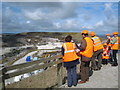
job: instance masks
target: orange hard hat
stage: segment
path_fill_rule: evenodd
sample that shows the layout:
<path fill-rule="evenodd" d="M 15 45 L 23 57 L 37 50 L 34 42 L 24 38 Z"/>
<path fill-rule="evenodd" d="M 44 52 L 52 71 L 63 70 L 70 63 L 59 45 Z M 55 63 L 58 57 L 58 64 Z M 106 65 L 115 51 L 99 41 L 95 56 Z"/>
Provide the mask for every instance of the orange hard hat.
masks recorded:
<path fill-rule="evenodd" d="M 107 45 L 107 43 L 102 44 L 105 45 Z"/>
<path fill-rule="evenodd" d="M 96 34 L 93 32 L 94 31 L 90 32 L 90 36 L 94 36 Z"/>
<path fill-rule="evenodd" d="M 80 33 L 83 34 L 88 34 L 88 31 L 86 30 L 84 30 Z"/>
<path fill-rule="evenodd" d="M 108 34 L 107 32 L 106 36 L 110 36 L 109 32 Z"/>
<path fill-rule="evenodd" d="M 114 35 L 118 35 L 118 32 L 113 32 L 112 34 Z"/>

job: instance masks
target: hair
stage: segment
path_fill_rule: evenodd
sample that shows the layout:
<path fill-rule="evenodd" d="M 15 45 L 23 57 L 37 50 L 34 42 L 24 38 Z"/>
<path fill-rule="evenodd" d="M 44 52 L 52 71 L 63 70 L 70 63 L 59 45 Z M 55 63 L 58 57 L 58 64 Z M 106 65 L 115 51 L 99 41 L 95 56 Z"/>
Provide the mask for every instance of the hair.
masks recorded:
<path fill-rule="evenodd" d="M 72 38 L 73 37 L 69 35 L 65 37 L 65 42 L 71 42 Z"/>
<path fill-rule="evenodd" d="M 88 34 L 86 34 L 82 33 L 82 35 L 88 36 Z"/>

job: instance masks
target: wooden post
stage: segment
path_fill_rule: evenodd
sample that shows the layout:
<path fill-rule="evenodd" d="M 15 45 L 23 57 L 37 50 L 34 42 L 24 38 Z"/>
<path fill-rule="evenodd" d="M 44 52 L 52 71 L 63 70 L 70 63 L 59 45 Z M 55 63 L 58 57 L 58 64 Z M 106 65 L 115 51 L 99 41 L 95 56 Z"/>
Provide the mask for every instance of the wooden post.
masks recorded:
<path fill-rule="evenodd" d="M 57 77 L 58 83 L 58 87 L 61 86 L 63 82 L 61 81 L 63 80 L 62 75 L 63 77 L 62 72 L 62 63 L 58 63 L 60 64 L 57 64 Z"/>
<path fill-rule="evenodd" d="M 0 70 L 1 68 L 0 72 L 1 76 L 0 74 L 0 90 L 5 90 L 5 82 L 4 77 L 4 73 L 3 69 L 4 71 L 4 66 L 0 66 Z"/>

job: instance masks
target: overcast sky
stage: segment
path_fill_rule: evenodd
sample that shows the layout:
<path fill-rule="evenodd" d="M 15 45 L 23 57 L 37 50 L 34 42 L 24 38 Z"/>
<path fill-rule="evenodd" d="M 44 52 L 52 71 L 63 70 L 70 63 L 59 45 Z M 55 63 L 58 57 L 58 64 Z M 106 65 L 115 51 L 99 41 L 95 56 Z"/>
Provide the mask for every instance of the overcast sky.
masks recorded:
<path fill-rule="evenodd" d="M 90 31 L 94 31 L 98 34 L 112 33 L 114 31 L 118 31 L 118 3 L 116 2 L 3 2 L 2 5 L 2 32 L 5 33 L 10 33 L 29 32 L 80 32 L 85 29 Z"/>

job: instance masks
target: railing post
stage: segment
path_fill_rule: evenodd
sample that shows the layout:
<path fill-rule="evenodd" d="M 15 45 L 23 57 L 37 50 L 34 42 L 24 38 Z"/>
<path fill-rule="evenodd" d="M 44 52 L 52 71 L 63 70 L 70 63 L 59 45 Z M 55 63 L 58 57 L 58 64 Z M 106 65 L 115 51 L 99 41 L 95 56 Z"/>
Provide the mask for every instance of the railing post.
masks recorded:
<path fill-rule="evenodd" d="M 4 71 L 4 66 L 0 66 L 0 70 L 1 68 L 0 73 L 1 73 L 0 78 L 0 90 L 5 90 L 5 82 L 4 77 L 4 73 L 3 69 Z"/>
<path fill-rule="evenodd" d="M 63 79 L 62 70 L 62 63 L 58 63 L 60 64 L 57 64 L 57 77 L 58 83 L 58 87 L 62 85 L 63 81 L 62 83 Z"/>

